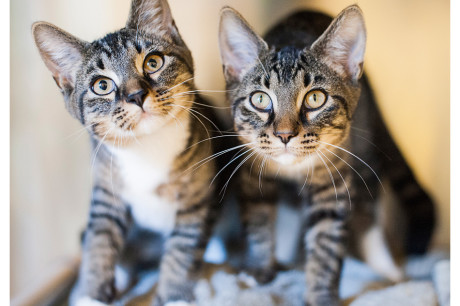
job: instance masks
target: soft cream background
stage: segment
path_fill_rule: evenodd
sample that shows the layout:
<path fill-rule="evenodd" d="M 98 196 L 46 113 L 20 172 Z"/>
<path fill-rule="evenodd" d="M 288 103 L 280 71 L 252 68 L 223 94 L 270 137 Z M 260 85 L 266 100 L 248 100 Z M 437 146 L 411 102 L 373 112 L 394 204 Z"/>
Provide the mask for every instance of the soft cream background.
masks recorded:
<path fill-rule="evenodd" d="M 33 21 L 44 20 L 51 22 L 85 40 L 92 40 L 123 26 L 128 15 L 129 0 L 13 0 L 11 4 L 11 255 L 11 293 L 13 297 L 36 281 L 58 261 L 79 252 L 78 237 L 86 219 L 90 187 L 90 152 L 88 138 L 79 125 L 65 110 L 61 96 L 49 73 L 40 59 L 30 34 L 30 27 Z M 224 4 L 232 5 L 245 16 L 259 33 L 263 33 L 282 16 L 299 7 L 316 8 L 335 15 L 345 6 L 357 2 L 363 9 L 368 30 L 368 43 L 365 66 L 377 96 L 381 108 L 393 134 L 420 180 L 438 203 L 440 226 L 436 236 L 437 244 L 448 246 L 450 241 L 449 192 L 449 1 L 413 0 L 381 0 L 377 1 L 317 0 L 170 0 L 173 14 L 180 30 L 195 58 L 197 84 L 200 89 L 220 89 L 224 86 L 218 52 L 217 37 L 218 12 Z M 214 101 L 222 101 L 222 96 L 214 95 Z"/>

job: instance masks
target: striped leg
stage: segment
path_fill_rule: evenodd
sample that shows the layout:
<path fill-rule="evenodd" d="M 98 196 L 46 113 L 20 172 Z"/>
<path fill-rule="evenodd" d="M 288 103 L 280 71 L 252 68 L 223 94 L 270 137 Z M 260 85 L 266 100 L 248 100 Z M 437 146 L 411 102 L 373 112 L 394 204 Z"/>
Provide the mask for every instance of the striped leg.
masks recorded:
<path fill-rule="evenodd" d="M 247 251 L 244 267 L 247 271 L 255 277 L 258 282 L 263 283 L 271 281 L 275 275 L 275 227 L 276 215 L 277 187 L 274 181 L 267 178 L 261 183 L 262 189 L 262 193 L 259 187 L 259 178 L 252 176 L 248 173 L 244 173 L 242 180 L 240 198 L 240 209 L 247 246 L 246 253 Z"/>
<path fill-rule="evenodd" d="M 114 284 L 114 274 L 115 264 L 123 247 L 126 233 L 128 228 L 127 208 L 118 201 L 106 188 L 96 187 L 93 190 L 93 199 L 90 209 L 90 216 L 88 225 L 84 235 L 82 260 L 79 279 L 81 297 L 93 299 L 106 303 L 111 303 L 114 299 L 116 294 Z"/>
<path fill-rule="evenodd" d="M 184 209 L 177 211 L 175 228 L 168 239 L 166 245 L 166 250 L 161 261 L 160 268 L 160 277 L 154 304 L 155 306 L 164 305 L 169 302 L 178 301 L 190 302 L 194 300 L 193 293 L 193 286 L 196 279 L 196 275 L 202 262 L 202 258 L 205 250 L 206 244 L 210 235 L 214 217 L 210 214 L 211 208 L 208 201 L 203 201 Z"/>
<path fill-rule="evenodd" d="M 337 172 L 331 172 L 326 175 L 323 171 L 322 175 L 315 170 L 318 174 L 310 189 L 311 199 L 311 203 L 307 209 L 308 218 L 307 223 L 307 231 L 305 236 L 306 250 L 306 266 L 305 266 L 307 286 L 308 288 L 306 298 L 307 305 L 326 305 L 331 306 L 340 304 L 338 293 L 338 288 L 343 259 L 346 251 L 346 242 L 347 234 L 346 223 L 348 218 L 349 202 L 348 194 L 342 179 Z M 350 183 L 349 173 L 338 165 L 337 166 L 349 188 Z M 332 174 L 336 188 L 332 183 L 331 176 Z"/>

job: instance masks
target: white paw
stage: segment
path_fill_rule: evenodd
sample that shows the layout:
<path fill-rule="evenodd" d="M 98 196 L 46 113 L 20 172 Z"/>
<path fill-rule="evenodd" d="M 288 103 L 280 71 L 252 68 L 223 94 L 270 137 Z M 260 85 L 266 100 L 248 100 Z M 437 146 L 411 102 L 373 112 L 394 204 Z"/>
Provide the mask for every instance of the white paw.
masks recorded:
<path fill-rule="evenodd" d="M 84 297 L 77 299 L 77 300 L 74 306 L 108 306 L 108 304 L 92 299 L 89 297 Z"/>
<path fill-rule="evenodd" d="M 254 277 L 250 275 L 245 272 L 240 272 L 237 277 L 238 277 L 238 280 L 243 283 L 247 286 L 251 288 L 257 286 L 258 282 L 257 281 Z"/>
<path fill-rule="evenodd" d="M 184 301 L 172 301 L 174 302 L 169 302 L 164 305 L 167 306 L 196 306 L 196 304 L 194 303 L 192 303 Z"/>

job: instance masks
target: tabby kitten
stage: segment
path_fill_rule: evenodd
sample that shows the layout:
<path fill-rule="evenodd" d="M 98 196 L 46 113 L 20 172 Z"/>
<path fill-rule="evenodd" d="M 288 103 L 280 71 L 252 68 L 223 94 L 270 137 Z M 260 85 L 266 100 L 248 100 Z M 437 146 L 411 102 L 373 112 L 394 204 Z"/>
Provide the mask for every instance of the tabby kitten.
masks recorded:
<path fill-rule="evenodd" d="M 176 29 L 167 0 L 133 0 L 126 27 L 93 42 L 85 42 L 46 22 L 36 22 L 32 29 L 36 44 L 46 65 L 51 72 L 64 97 L 66 108 L 89 131 L 95 153 L 93 164 L 93 187 L 88 224 L 84 235 L 82 261 L 79 277 L 79 291 L 76 303 L 81 305 L 92 302 L 112 303 L 116 297 L 114 269 L 126 253 L 141 255 L 143 251 L 140 245 L 132 242 L 142 230 L 154 231 L 163 240 L 156 252 L 162 256 L 155 305 L 162 305 L 171 301 L 191 301 L 194 272 L 200 262 L 214 216 L 213 188 L 208 188 L 217 168 L 212 160 L 191 171 L 186 171 L 190 166 L 213 153 L 210 141 L 201 141 L 209 137 L 207 121 L 196 109 L 197 102 L 206 105 L 195 93 L 192 55 Z"/>
<path fill-rule="evenodd" d="M 276 216 L 276 203 L 281 196 L 289 196 L 291 203 L 298 202 L 304 224 L 305 268 L 308 291 L 304 299 L 308 305 L 339 305 L 338 286 L 343 258 L 347 251 L 362 258 L 378 272 L 392 280 L 399 280 L 404 276 L 392 257 L 398 253 L 420 253 L 426 250 L 432 233 L 434 222 L 434 207 L 432 201 L 416 182 L 412 173 L 384 125 L 366 79 L 362 77 L 366 35 L 363 17 L 359 6 L 353 5 L 345 9 L 334 19 L 319 13 L 305 11 L 293 14 L 269 31 L 264 40 L 255 33 L 239 13 L 228 7 L 222 9 L 219 41 L 225 77 L 234 120 L 234 126 L 247 150 L 241 154 L 240 201 L 243 221 L 247 234 L 247 264 L 259 280 L 268 281 L 275 263 L 274 254 L 274 220 Z M 382 218 L 381 209 L 376 200 L 383 194 L 387 182 L 387 193 L 394 193 L 399 203 L 396 207 L 402 210 L 399 221 L 394 214 L 386 219 Z M 405 231 L 399 231 L 401 224 L 406 224 Z M 382 156 L 381 151 L 389 155 L 391 159 Z M 394 242 L 394 246 L 388 247 L 389 242 Z"/>

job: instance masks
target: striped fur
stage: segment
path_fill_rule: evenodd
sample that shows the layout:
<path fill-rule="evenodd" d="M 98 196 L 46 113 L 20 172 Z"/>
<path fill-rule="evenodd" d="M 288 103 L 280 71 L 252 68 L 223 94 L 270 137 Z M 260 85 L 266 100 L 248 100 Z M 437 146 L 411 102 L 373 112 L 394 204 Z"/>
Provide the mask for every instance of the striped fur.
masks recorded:
<path fill-rule="evenodd" d="M 177 31 L 166 0 L 134 0 L 126 27 L 90 43 L 82 41 L 48 23 L 40 22 L 33 25 L 33 34 L 43 60 L 52 73 L 63 94 L 68 111 L 85 126 L 91 136 L 94 152 L 92 164 L 93 176 L 93 189 L 88 222 L 83 241 L 83 252 L 79 278 L 79 297 L 73 302 L 95 300 L 109 304 L 116 298 L 115 279 L 115 266 L 131 257 L 131 264 L 141 268 L 143 263 L 159 261 L 161 256 L 159 281 L 155 305 L 162 305 L 171 301 L 189 301 L 193 300 L 192 287 L 215 216 L 217 207 L 211 181 L 217 169 L 214 159 L 195 168 L 189 168 L 213 153 L 212 142 L 203 140 L 213 136 L 208 121 L 198 104 L 206 106 L 207 102 L 200 99 L 196 94 L 193 79 L 193 61 L 190 52 Z M 97 95 L 100 76 L 113 83 L 116 89 L 103 95 Z M 148 241 L 139 242 L 146 232 L 156 232 L 155 250 L 148 251 Z M 151 72 L 145 62 L 152 54 L 156 55 L 158 71 Z M 107 89 L 101 84 L 100 90 Z"/>
<path fill-rule="evenodd" d="M 380 116 L 366 78 L 361 76 L 366 36 L 362 14 L 357 5 L 346 8 L 334 20 L 320 13 L 304 12 L 293 14 L 269 31 L 264 40 L 255 33 L 240 14 L 228 7 L 221 11 L 220 46 L 229 99 L 233 110 L 234 126 L 248 149 L 240 156 L 243 161 L 240 176 L 239 197 L 248 246 L 247 264 L 261 281 L 268 281 L 273 274 L 274 265 L 274 223 L 276 204 L 279 198 L 287 193 L 292 198 L 299 193 L 301 215 L 305 224 L 305 267 L 308 290 L 305 300 L 308 305 L 339 305 L 338 286 L 343 258 L 347 252 L 362 258 L 385 276 L 393 280 L 401 278 L 402 274 L 389 252 L 403 254 L 426 251 L 434 225 L 434 204 L 416 182 L 412 173 L 390 136 Z M 397 222 L 393 214 L 383 224 L 377 199 L 382 195 L 382 183 L 389 182 L 396 196 L 406 227 Z M 316 108 L 306 103 L 307 95 L 316 90 L 326 95 L 325 103 Z M 261 91 L 268 95 L 271 105 L 263 109 L 256 107 L 251 97 Z M 391 237 L 391 227 L 406 230 L 405 240 Z M 283 187 L 290 184 L 296 187 L 296 191 L 288 191 Z M 390 155 L 390 161 L 381 153 Z"/>

